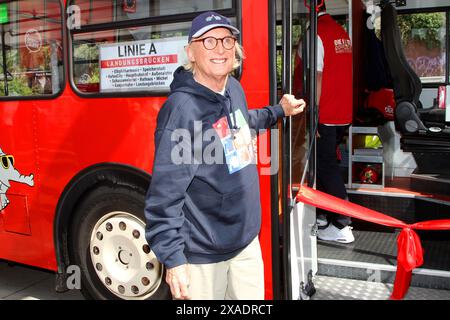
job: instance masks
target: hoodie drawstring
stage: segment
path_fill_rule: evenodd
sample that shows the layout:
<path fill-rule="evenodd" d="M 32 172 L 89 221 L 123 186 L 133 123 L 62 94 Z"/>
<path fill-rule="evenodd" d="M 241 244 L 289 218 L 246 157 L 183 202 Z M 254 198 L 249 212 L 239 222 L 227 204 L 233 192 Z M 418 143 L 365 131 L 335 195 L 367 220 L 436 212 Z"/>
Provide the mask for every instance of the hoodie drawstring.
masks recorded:
<path fill-rule="evenodd" d="M 238 130 L 236 118 L 236 114 L 233 109 L 231 101 L 231 97 L 230 97 L 228 92 L 226 89 L 225 95 L 223 100 L 225 105 L 224 108 L 226 113 L 227 119 L 230 125 L 230 128 L 231 132 L 233 138 L 236 130 L 237 131 Z"/>

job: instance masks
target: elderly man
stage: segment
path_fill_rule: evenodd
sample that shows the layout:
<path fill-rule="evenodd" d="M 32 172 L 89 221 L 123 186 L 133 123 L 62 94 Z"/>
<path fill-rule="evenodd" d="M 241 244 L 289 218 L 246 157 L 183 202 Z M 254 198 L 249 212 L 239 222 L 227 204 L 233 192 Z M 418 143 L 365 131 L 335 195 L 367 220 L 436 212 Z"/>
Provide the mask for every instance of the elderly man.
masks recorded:
<path fill-rule="evenodd" d="M 275 125 L 279 117 L 296 115 L 304 110 L 305 102 L 285 94 L 278 105 L 249 111 L 241 84 L 229 74 L 241 64 L 242 51 L 235 37 L 239 32 L 226 17 L 214 12 L 207 12 L 198 16 L 193 20 L 186 49 L 189 63 L 175 71 L 170 96 L 158 115 L 155 143 L 156 149 L 152 181 L 147 194 L 145 213 L 147 221 L 146 238 L 151 248 L 166 269 L 166 280 L 175 299 L 264 299 L 263 263 L 258 238 L 261 222 L 259 182 L 250 130 L 258 131 Z M 224 160 L 211 163 L 210 159 L 199 159 L 199 155 L 205 157 L 206 149 L 212 147 L 198 134 L 213 133 L 216 153 L 214 159 Z M 190 138 L 185 142 L 187 131 Z"/>

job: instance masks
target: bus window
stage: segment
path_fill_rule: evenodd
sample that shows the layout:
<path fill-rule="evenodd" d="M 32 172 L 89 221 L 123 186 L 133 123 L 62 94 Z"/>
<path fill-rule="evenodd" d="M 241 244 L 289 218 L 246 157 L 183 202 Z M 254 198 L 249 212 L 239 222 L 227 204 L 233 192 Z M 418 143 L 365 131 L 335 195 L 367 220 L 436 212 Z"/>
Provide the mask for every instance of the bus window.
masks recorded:
<path fill-rule="evenodd" d="M 173 71 L 180 65 L 184 63 L 184 47 L 187 43 L 187 34 L 191 23 L 178 23 L 173 24 L 139 27 L 128 29 L 112 30 L 88 33 L 75 34 L 73 38 L 73 81 L 78 90 L 87 93 L 131 91 L 168 91 Z M 159 60 L 141 60 L 157 56 Z M 176 60 L 169 58 L 176 55 Z"/>
<path fill-rule="evenodd" d="M 139 92 L 146 94 L 159 94 L 168 92 L 174 69 L 186 62 L 186 56 L 184 51 L 187 41 L 192 16 L 180 19 L 179 15 L 175 20 L 171 15 L 190 13 L 207 10 L 219 10 L 231 8 L 233 1 L 216 1 L 208 2 L 191 0 L 182 2 L 173 0 L 166 1 L 131 1 L 127 2 L 105 1 L 73 1 L 72 4 L 80 7 L 81 17 L 81 28 L 72 30 L 72 83 L 77 90 L 84 94 Z M 236 18 L 230 17 L 232 23 L 236 24 Z M 156 16 L 159 20 L 156 25 L 154 20 Z"/>
<path fill-rule="evenodd" d="M 423 83 L 441 83 L 445 82 L 446 54 L 446 14 L 443 12 L 435 12 L 433 13 L 400 14 L 398 18 L 401 31 L 405 54 L 410 65 L 421 79 Z"/>
<path fill-rule="evenodd" d="M 13 1 L 1 4 L 3 12 L 0 28 L 1 35 L 0 40 L 1 45 L 0 62 L 0 97 L 5 97 L 54 95 L 60 92 L 64 82 L 63 70 L 62 37 L 62 8 L 59 0 L 30 0 L 26 1 Z"/>
<path fill-rule="evenodd" d="M 400 11 L 398 15 L 398 21 L 406 58 L 412 68 L 421 79 L 422 83 L 433 84 L 446 82 L 446 73 L 447 59 L 446 54 L 447 50 L 446 43 L 446 30 L 447 20 L 445 12 L 419 13 L 403 13 Z M 377 30 L 379 36 L 379 24 L 376 24 Z"/>
<path fill-rule="evenodd" d="M 139 19 L 182 14 L 199 12 L 212 10 L 215 11 L 232 8 L 233 0 L 217 0 L 213 1 L 195 0 L 155 0 L 151 1 L 145 0 L 126 0 L 122 1 L 100 0 L 73 0 L 70 4 L 79 6 L 81 10 L 81 27 L 93 24 L 107 23 Z"/>

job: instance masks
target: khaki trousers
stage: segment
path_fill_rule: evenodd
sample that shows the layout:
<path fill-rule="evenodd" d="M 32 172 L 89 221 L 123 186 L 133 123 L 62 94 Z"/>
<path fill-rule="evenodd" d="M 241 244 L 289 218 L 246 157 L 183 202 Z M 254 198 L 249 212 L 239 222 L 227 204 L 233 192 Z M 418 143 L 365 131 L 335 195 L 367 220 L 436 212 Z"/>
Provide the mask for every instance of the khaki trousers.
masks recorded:
<path fill-rule="evenodd" d="M 217 263 L 207 264 L 189 264 L 190 282 L 189 290 L 192 300 L 264 300 L 264 271 L 260 245 L 257 236 L 248 246 L 235 257 L 229 260 Z"/>

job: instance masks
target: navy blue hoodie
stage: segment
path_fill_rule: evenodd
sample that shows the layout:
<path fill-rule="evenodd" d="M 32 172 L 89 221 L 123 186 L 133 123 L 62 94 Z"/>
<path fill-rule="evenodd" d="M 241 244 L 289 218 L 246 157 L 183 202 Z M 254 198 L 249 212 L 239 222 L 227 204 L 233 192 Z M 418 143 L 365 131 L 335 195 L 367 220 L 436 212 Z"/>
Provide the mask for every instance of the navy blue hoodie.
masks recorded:
<path fill-rule="evenodd" d="M 254 161 L 249 163 L 249 157 L 253 149 L 248 142 L 249 128 L 258 132 L 275 124 L 278 118 L 284 116 L 283 109 L 278 105 L 249 111 L 243 90 L 239 82 L 233 77 L 228 78 L 224 95 L 219 94 L 196 82 L 192 74 L 181 67 L 175 71 L 170 95 L 158 115 L 155 137 L 155 156 L 152 180 L 146 198 L 145 214 L 147 222 L 146 231 L 146 239 L 159 261 L 169 268 L 188 263 L 214 263 L 227 260 L 236 255 L 259 234 L 261 222 L 261 213 L 258 172 Z M 224 160 L 211 163 L 206 154 Z"/>

